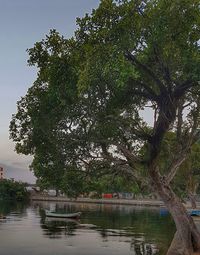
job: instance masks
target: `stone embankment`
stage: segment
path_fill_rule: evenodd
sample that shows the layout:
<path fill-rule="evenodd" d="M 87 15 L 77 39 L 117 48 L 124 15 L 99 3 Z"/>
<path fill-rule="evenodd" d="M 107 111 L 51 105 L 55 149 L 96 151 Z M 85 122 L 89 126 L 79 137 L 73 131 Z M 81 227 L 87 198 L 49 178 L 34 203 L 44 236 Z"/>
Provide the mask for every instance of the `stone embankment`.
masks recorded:
<path fill-rule="evenodd" d="M 107 204 L 116 204 L 125 205 L 152 206 L 163 206 L 163 202 L 158 200 L 142 200 L 124 199 L 100 199 L 82 198 L 72 199 L 65 197 L 61 196 L 57 197 L 50 196 L 32 195 L 31 198 L 32 201 L 48 201 L 63 202 L 67 202 L 86 203 Z"/>
<path fill-rule="evenodd" d="M 115 204 L 124 205 L 143 206 L 154 206 L 163 207 L 164 205 L 164 203 L 163 202 L 159 200 L 137 199 L 100 199 L 82 198 L 72 199 L 65 197 L 61 196 L 57 197 L 49 196 L 35 195 L 31 195 L 31 200 L 34 201 L 48 201 L 63 202 L 67 202 L 86 203 L 105 204 L 112 204 L 117 205 Z M 188 202 L 184 205 L 188 208 L 192 207 L 191 206 L 189 202 Z M 200 208 L 200 203 L 199 204 L 198 202 L 197 207 Z"/>

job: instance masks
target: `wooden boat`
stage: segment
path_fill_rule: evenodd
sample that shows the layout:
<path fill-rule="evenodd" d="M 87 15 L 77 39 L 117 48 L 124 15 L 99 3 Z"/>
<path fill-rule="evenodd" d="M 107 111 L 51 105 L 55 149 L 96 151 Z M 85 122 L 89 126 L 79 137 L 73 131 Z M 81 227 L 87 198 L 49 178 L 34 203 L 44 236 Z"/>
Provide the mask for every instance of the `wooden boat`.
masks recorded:
<path fill-rule="evenodd" d="M 45 210 L 45 213 L 47 217 L 62 218 L 79 218 L 81 216 L 81 212 L 69 213 L 66 214 L 53 212 L 48 210 Z"/>

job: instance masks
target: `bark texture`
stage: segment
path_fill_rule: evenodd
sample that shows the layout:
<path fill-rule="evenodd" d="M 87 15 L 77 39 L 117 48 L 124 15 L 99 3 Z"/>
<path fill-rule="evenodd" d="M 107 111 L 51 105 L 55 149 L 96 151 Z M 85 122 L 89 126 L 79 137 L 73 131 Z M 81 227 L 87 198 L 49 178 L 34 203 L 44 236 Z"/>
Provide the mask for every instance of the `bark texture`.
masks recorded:
<path fill-rule="evenodd" d="M 151 175 L 152 181 L 157 192 L 162 199 L 166 206 L 170 212 L 174 220 L 176 226 L 177 232 L 175 236 L 171 246 L 167 254 L 168 255 L 191 255 L 195 252 L 200 252 L 200 234 L 191 216 L 187 212 L 180 200 L 175 194 L 172 189 L 162 176 L 154 169 L 151 171 Z"/>
<path fill-rule="evenodd" d="M 190 200 L 191 204 L 191 207 L 194 209 L 198 208 L 197 207 L 195 197 L 195 195 L 191 193 L 189 193 L 188 196 Z"/>

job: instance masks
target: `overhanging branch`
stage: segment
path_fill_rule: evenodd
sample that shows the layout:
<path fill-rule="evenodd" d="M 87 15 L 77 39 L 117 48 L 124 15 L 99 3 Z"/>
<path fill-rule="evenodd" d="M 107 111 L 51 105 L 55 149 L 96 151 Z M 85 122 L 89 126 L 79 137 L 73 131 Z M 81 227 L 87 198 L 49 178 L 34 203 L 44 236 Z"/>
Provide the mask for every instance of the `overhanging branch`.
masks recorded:
<path fill-rule="evenodd" d="M 174 94 L 175 98 L 181 98 L 187 90 L 194 86 L 195 86 L 199 83 L 195 83 L 190 79 L 187 80 L 181 84 L 176 86 L 175 91 L 174 89 Z"/>
<path fill-rule="evenodd" d="M 174 159 L 168 168 L 168 174 L 166 178 L 166 182 L 169 184 L 172 181 L 176 174 L 178 169 L 180 166 L 185 160 L 187 156 L 187 153 L 180 153 L 179 156 Z"/>
<path fill-rule="evenodd" d="M 135 56 L 128 51 L 125 54 L 125 58 L 128 60 L 134 65 L 138 67 L 144 72 L 151 77 L 153 81 L 157 84 L 160 90 L 160 92 L 165 92 L 166 90 L 165 86 L 163 84 L 160 80 L 151 69 L 144 64 L 139 61 Z"/>
<path fill-rule="evenodd" d="M 139 95 L 149 100 L 156 102 L 158 102 L 159 99 L 157 94 L 155 93 L 153 89 L 148 86 L 148 85 L 141 81 L 137 80 L 130 79 L 128 83 L 128 93 L 133 93 L 137 95 Z M 137 89 L 133 86 L 136 85 L 140 87 L 141 88 Z"/>

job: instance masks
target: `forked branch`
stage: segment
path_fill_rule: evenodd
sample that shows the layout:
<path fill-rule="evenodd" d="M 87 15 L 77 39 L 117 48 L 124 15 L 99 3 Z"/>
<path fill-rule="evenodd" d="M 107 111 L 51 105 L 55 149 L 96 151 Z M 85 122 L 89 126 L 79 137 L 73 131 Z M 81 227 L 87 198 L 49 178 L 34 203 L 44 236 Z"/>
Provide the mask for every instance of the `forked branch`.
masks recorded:
<path fill-rule="evenodd" d="M 161 93 L 164 92 L 166 92 L 166 88 L 165 87 L 161 81 L 149 67 L 139 61 L 133 54 L 128 51 L 125 54 L 125 58 L 131 62 L 131 63 L 139 68 L 145 73 L 151 77 L 152 79 L 158 87 L 159 88 Z"/>

